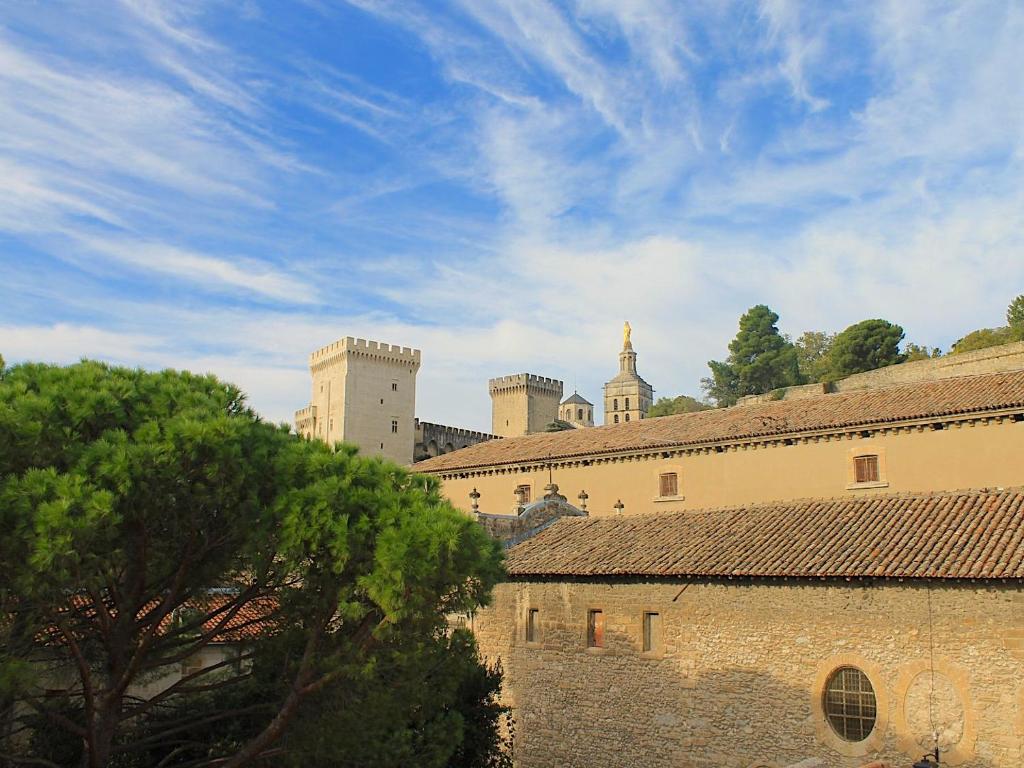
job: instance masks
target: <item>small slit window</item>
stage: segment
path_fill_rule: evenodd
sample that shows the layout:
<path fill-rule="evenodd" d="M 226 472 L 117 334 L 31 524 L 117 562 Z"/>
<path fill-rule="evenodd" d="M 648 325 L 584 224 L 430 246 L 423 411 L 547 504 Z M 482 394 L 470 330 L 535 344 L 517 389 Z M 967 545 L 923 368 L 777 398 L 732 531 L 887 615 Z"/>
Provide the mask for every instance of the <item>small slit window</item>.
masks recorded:
<path fill-rule="evenodd" d="M 867 455 L 854 457 L 854 479 L 856 483 L 880 482 L 879 463 L 879 458 L 877 454 Z"/>
<path fill-rule="evenodd" d="M 832 729 L 843 739 L 850 742 L 859 742 L 865 740 L 874 728 L 877 716 L 876 698 L 873 688 L 866 674 L 856 667 L 841 667 L 831 674 L 826 684 L 824 695 L 824 710 Z"/>
<path fill-rule="evenodd" d="M 593 648 L 600 648 L 604 647 L 604 616 L 602 610 L 588 610 L 587 637 L 587 646 Z"/>
<path fill-rule="evenodd" d="M 527 642 L 532 643 L 538 642 L 538 625 L 539 613 L 538 609 L 528 609 L 526 627 L 526 638 Z"/>
<path fill-rule="evenodd" d="M 678 473 L 664 473 L 659 476 L 659 495 L 662 497 L 672 497 L 678 495 Z"/>
<path fill-rule="evenodd" d="M 645 612 L 643 618 L 643 651 L 647 653 L 656 652 L 660 650 L 661 642 L 661 618 L 659 614 L 655 612 Z"/>

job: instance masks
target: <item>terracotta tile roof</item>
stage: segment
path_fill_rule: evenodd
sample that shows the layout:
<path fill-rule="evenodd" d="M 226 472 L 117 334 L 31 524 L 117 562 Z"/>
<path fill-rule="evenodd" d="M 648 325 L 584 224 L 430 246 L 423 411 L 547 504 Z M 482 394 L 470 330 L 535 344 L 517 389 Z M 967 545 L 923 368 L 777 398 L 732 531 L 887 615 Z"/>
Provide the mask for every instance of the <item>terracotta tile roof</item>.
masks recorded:
<path fill-rule="evenodd" d="M 735 442 L 746 439 L 790 435 L 920 419 L 1012 409 L 1024 409 L 1024 370 L 916 383 L 880 389 L 824 395 L 800 400 L 768 402 L 591 428 L 536 434 L 482 443 L 419 462 L 412 469 L 422 472 L 439 472 L 497 465 L 607 454 L 628 451 Z"/>
<path fill-rule="evenodd" d="M 795 577 L 799 578 L 872 577 L 968 579 L 1024 578 L 1024 488 L 1004 490 L 807 500 L 697 512 L 659 513 L 620 517 L 564 518 L 508 551 L 506 566 L 510 577 L 547 576 L 602 577 L 612 576 L 677 577 Z"/>
<path fill-rule="evenodd" d="M 163 619 L 160 624 L 161 634 L 171 628 L 175 620 L 174 615 L 183 615 L 187 621 L 193 614 L 210 616 L 202 623 L 202 633 L 212 634 L 211 643 L 234 643 L 257 637 L 262 634 L 273 631 L 278 602 L 275 597 L 257 597 L 246 601 L 218 630 L 218 625 L 229 611 L 234 595 L 216 594 L 194 599 L 185 603 L 176 611 Z M 90 620 L 96 616 L 97 609 L 90 597 L 80 594 L 71 597 L 71 602 L 76 612 Z M 136 615 L 140 618 L 158 606 L 158 601 L 154 599 L 147 602 Z M 56 627 L 50 627 L 44 633 L 43 638 L 57 639 L 60 634 Z"/>

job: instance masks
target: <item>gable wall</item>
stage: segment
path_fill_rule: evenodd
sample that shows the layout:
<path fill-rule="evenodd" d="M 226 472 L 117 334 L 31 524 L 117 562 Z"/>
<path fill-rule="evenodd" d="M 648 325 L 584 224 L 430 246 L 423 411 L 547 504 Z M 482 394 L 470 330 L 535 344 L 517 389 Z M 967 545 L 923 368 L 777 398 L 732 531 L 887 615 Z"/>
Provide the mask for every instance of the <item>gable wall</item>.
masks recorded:
<path fill-rule="evenodd" d="M 500 584 L 492 606 L 476 614 L 471 623 L 486 657 L 501 659 L 505 674 L 505 698 L 514 711 L 518 768 L 548 768 L 595 765 L 722 768 L 781 767 L 815 756 L 834 768 L 853 768 L 877 759 L 908 766 L 926 751 L 929 729 L 929 592 L 924 586 L 894 582 L 826 584 L 822 582 L 624 583 L 534 581 Z M 943 764 L 991 768 L 1018 766 L 1024 756 L 1024 593 L 1017 585 L 943 586 L 937 582 L 931 589 L 935 667 L 935 713 L 944 744 Z M 876 730 L 864 743 L 852 745 L 837 738 L 821 714 L 822 687 L 829 672 L 848 663 L 864 669 L 875 688 L 880 714 Z M 640 649 L 643 611 L 658 611 L 663 621 L 663 652 L 645 656 Z M 604 611 L 606 649 L 586 649 L 586 614 L 592 607 Z M 528 644 L 524 636 L 527 609 L 539 609 L 539 643 Z"/>

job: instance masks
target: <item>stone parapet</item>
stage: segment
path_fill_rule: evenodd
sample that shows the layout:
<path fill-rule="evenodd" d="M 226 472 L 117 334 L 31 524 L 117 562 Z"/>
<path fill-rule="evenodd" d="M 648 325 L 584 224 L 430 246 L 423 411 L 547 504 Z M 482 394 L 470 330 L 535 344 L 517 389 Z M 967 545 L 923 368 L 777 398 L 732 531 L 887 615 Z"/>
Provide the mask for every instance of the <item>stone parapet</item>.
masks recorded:
<path fill-rule="evenodd" d="M 493 439 L 501 439 L 499 435 L 422 421 L 415 419 L 415 428 L 414 461 L 419 461 Z"/>
<path fill-rule="evenodd" d="M 353 354 L 375 358 L 381 360 L 386 360 L 419 368 L 421 361 L 421 351 L 417 349 L 351 337 L 346 337 L 314 351 L 310 356 L 309 363 L 311 370 L 316 370 L 331 364 L 347 354 Z"/>
<path fill-rule="evenodd" d="M 557 379 L 526 373 L 521 373 L 494 378 L 489 380 L 489 390 L 492 395 L 498 392 L 523 388 L 556 393 L 561 397 L 563 389 L 563 382 Z"/>
<path fill-rule="evenodd" d="M 898 364 L 856 374 L 833 382 L 819 383 L 788 387 L 759 395 L 752 395 L 740 399 L 738 405 L 747 405 L 777 400 L 799 400 L 831 393 L 851 392 L 903 384 L 983 374 L 1006 372 L 1024 369 L 1024 342 L 1016 342 L 964 353 Z"/>

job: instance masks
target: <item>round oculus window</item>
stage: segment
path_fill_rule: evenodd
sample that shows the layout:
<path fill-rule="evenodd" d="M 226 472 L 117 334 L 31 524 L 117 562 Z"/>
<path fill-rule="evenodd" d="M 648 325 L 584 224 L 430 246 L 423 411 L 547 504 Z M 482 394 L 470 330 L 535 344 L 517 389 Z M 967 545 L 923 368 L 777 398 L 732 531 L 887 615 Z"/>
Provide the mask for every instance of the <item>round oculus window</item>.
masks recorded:
<path fill-rule="evenodd" d="M 854 667 L 840 667 L 831 674 L 826 683 L 824 695 L 824 711 L 831 727 L 842 739 L 852 742 L 862 741 L 869 736 L 875 725 L 877 713 L 875 692 L 867 676 L 863 671 Z"/>

